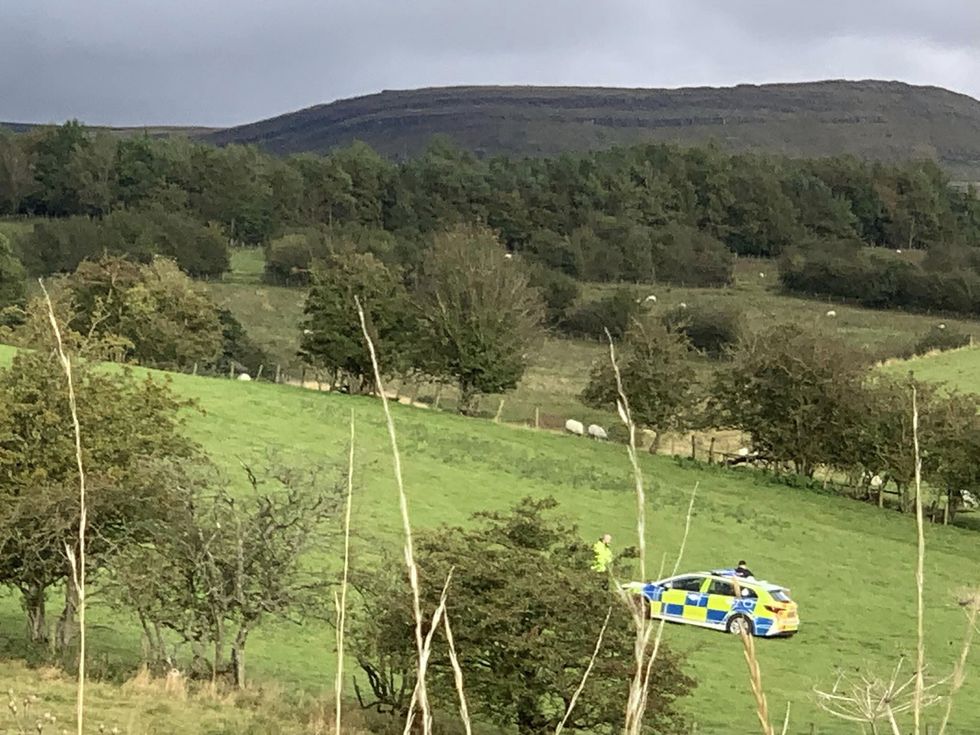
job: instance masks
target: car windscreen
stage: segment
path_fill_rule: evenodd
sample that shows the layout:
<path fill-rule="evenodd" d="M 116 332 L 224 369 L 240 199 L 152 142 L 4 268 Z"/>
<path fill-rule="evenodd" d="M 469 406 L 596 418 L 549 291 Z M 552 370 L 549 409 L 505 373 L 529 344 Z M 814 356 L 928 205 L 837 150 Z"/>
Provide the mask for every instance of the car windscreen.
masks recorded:
<path fill-rule="evenodd" d="M 780 589 L 770 590 L 771 596 L 777 601 L 786 603 L 791 601 L 791 599 L 785 590 Z"/>

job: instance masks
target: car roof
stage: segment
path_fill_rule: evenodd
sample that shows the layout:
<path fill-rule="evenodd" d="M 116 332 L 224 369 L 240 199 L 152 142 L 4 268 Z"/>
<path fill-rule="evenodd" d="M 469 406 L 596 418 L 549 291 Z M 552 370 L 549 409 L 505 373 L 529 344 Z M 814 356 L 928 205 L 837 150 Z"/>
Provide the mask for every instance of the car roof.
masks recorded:
<path fill-rule="evenodd" d="M 732 579 L 737 579 L 740 585 L 748 587 L 756 587 L 764 589 L 768 591 L 785 590 L 785 587 L 761 579 L 738 577 L 735 573 L 734 569 L 721 569 L 717 570 L 690 572 L 676 575 L 659 580 L 655 583 L 660 583 L 682 578 L 694 576 L 698 576 L 718 578 L 727 580 Z"/>

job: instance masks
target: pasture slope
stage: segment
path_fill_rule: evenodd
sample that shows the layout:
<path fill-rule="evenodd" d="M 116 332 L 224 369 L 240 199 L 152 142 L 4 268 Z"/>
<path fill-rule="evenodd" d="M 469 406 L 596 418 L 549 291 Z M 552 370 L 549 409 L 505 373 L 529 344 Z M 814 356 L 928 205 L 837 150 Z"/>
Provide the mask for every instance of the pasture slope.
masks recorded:
<path fill-rule="evenodd" d="M 684 513 L 692 487 L 700 483 L 683 570 L 696 570 L 728 564 L 744 556 L 759 575 L 790 586 L 801 607 L 803 631 L 791 640 L 761 641 L 757 646 L 771 709 L 778 714 L 791 701 L 795 733 L 852 733 L 855 729 L 830 719 L 812 703 L 813 686 L 831 686 L 838 671 L 885 670 L 914 649 L 914 527 L 910 518 L 821 493 L 792 489 L 740 471 L 684 466 L 670 459 L 643 456 L 642 465 L 650 485 L 648 542 L 655 569 L 663 557 L 670 568 L 681 537 Z M 413 520 L 418 529 L 445 523 L 465 523 L 473 511 L 505 508 L 525 495 L 557 497 L 562 513 L 575 520 L 584 539 L 609 531 L 619 549 L 635 538 L 631 479 L 623 447 L 396 405 L 395 411 Z M 397 504 L 380 404 L 374 399 L 321 393 L 289 387 L 174 374 L 169 377 L 178 393 L 198 400 L 205 413 L 190 415 L 188 428 L 236 483 L 240 482 L 239 461 L 262 463 L 273 450 L 284 461 L 298 465 L 325 463 L 342 472 L 350 411 L 357 416 L 357 458 L 354 523 L 357 535 L 354 564 L 365 564 L 379 543 L 395 548 L 400 543 Z M 757 727 L 740 645 L 732 636 L 670 625 L 665 638 L 683 653 L 700 686 L 684 705 L 702 733 L 752 733 Z M 949 671 L 963 631 L 963 616 L 952 598 L 955 590 L 977 579 L 976 534 L 959 528 L 930 527 L 927 532 L 927 650 L 934 674 Z M 257 631 L 250 652 L 252 674 L 258 681 L 290 691 L 326 692 L 332 684 L 332 633 L 321 623 L 309 622 L 303 625 L 269 625 Z M 139 648 L 134 622 L 106 608 L 93 610 L 93 668 L 132 663 Z M 969 682 L 954 715 L 956 733 L 980 732 L 980 700 L 969 694 L 977 685 Z M 19 639 L 23 626 L 17 598 L 8 594 L 0 600 L 0 635 L 9 641 Z M 140 731 L 166 732 L 159 714 L 169 708 L 164 702 L 140 713 Z M 104 687 L 93 702 L 95 720 L 112 702 Z M 337 569 L 336 555 L 315 560 L 329 576 Z M 32 675 L 13 666 L 4 676 L 29 680 Z M 0 346 L 0 364 L 8 363 L 14 350 Z M 62 686 L 60 697 L 67 708 L 71 690 Z"/>

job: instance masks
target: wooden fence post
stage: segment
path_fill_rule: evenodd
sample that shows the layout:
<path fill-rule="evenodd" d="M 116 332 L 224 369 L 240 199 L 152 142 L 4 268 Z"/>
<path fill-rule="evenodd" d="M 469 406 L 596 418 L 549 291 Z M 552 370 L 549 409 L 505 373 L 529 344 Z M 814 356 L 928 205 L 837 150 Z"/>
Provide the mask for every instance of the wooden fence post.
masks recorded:
<path fill-rule="evenodd" d="M 281 368 L 280 364 L 276 364 L 275 383 L 279 384 L 281 380 Z"/>
<path fill-rule="evenodd" d="M 696 436 L 692 431 L 691 438 L 691 459 L 696 461 Z"/>
<path fill-rule="evenodd" d="M 193 369 L 192 374 L 196 376 L 198 372 L 198 364 L 196 361 L 193 365 Z"/>
<path fill-rule="evenodd" d="M 229 367 L 229 379 L 234 379 L 234 366 L 232 363 Z"/>
<path fill-rule="evenodd" d="M 534 413 L 534 428 L 539 430 L 540 426 L 540 410 L 538 406 L 535 406 Z"/>
<path fill-rule="evenodd" d="M 495 423 L 499 423 L 501 418 L 503 407 L 504 407 L 505 399 L 501 397 L 498 407 L 494 420 Z"/>
<path fill-rule="evenodd" d="M 264 364 L 260 364 L 259 368 L 258 369 L 256 377 L 256 381 L 260 380 L 263 372 Z"/>
<path fill-rule="evenodd" d="M 301 372 L 300 386 L 305 388 L 306 378 L 306 366 L 304 365 Z"/>
<path fill-rule="evenodd" d="M 443 386 L 440 382 L 437 386 L 436 392 L 433 403 L 433 409 L 438 409 L 439 408 Z"/>
<path fill-rule="evenodd" d="M 713 465 L 714 461 L 714 452 L 716 437 L 712 436 L 710 440 L 709 448 L 708 463 Z"/>

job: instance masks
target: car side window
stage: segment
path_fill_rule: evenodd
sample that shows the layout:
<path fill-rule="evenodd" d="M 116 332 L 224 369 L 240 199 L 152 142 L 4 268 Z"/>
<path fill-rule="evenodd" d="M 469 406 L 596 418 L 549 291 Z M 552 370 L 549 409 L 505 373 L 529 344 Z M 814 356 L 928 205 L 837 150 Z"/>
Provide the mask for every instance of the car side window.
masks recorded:
<path fill-rule="evenodd" d="M 758 596 L 755 590 L 745 587 L 740 587 L 740 597 L 748 599 L 757 599 Z"/>
<path fill-rule="evenodd" d="M 703 577 L 687 577 L 674 580 L 671 584 L 671 588 L 677 590 L 692 592 L 700 592 L 704 579 Z"/>
<path fill-rule="evenodd" d="M 730 597 L 735 597 L 735 589 L 733 584 L 727 581 L 714 579 L 711 582 L 708 589 L 708 594 L 713 595 L 720 595 Z"/>

